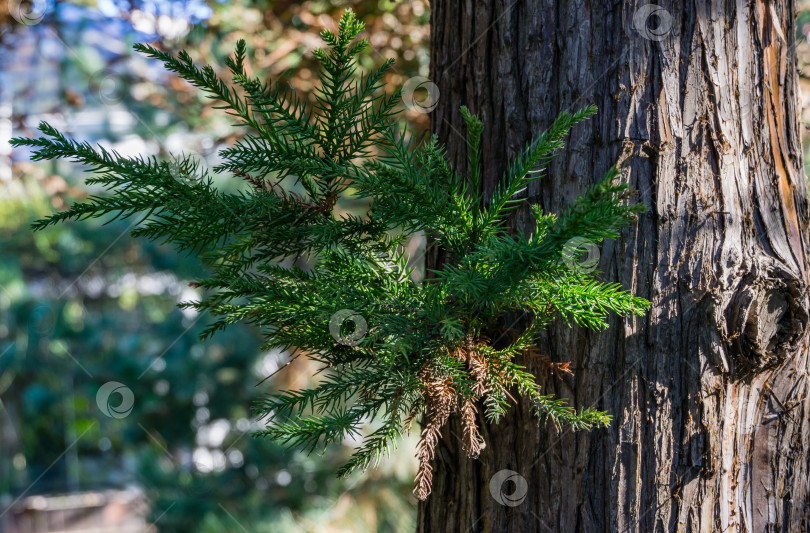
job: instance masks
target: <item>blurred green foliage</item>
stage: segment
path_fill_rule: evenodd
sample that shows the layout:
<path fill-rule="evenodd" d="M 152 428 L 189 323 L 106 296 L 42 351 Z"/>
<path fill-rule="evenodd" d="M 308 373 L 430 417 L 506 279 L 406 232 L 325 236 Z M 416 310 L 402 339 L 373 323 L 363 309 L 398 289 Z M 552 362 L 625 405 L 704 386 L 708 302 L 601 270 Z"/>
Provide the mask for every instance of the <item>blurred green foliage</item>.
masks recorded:
<path fill-rule="evenodd" d="M 256 383 L 286 361 L 285 354 L 260 353 L 258 334 L 247 326 L 235 327 L 202 344 L 196 337 L 210 319 L 177 309 L 177 302 L 197 297 L 186 281 L 199 275 L 197 259 L 127 236 L 129 221 L 71 224 L 32 234 L 29 223 L 88 194 L 70 166 L 30 165 L 22 153 L 14 164 L 12 181 L 0 181 L 0 490 L 2 510 L 20 496 L 138 485 L 148 493 L 153 521 L 162 532 L 277 531 L 412 531 L 415 512 L 410 490 L 415 464 L 409 453 L 366 475 L 338 481 L 333 475 L 355 443 L 334 447 L 321 456 L 310 457 L 249 435 L 260 426 L 250 415 L 251 402 L 272 390 L 307 385 L 295 365 L 307 365 L 303 358 L 260 386 Z M 143 39 L 151 4 L 189 4 L 185 2 L 52 2 L 41 25 L 22 27 L 0 10 L 0 45 L 12 51 L 29 37 L 57 35 L 64 48 L 45 76 L 58 74 L 58 100 L 31 97 L 34 89 L 23 87 L 13 95 L 14 135 L 25 135 L 41 113 L 52 113 L 73 124 L 77 117 L 98 117 L 85 137 L 115 145 L 136 137 L 150 149 L 158 149 L 154 139 L 183 139 L 182 148 L 209 160 L 221 145 L 234 142 L 241 135 L 195 91 L 131 55 L 131 43 Z M 382 54 L 399 60 L 388 82 L 401 85 L 408 77 L 427 73 L 427 2 L 202 2 L 211 8 L 210 15 L 180 32 L 162 34 L 157 23 L 154 40 L 171 49 L 188 48 L 201 63 L 229 52 L 236 40 L 244 37 L 257 52 L 253 68 L 275 78 L 280 74 L 302 92 L 310 92 L 314 79 L 310 40 L 321 26 L 331 23 L 350 5 L 367 24 L 367 36 Z M 114 380 L 131 389 L 135 400 L 131 413 L 122 418 L 107 417 L 96 402 L 100 386 Z M 120 47 L 111 45 L 103 29 L 121 23 Z M 116 123 L 115 113 L 124 108 L 135 119 L 124 127 Z M 426 115 L 408 116 L 416 127 L 427 128 Z M 110 406 L 122 400 L 113 394 Z"/>

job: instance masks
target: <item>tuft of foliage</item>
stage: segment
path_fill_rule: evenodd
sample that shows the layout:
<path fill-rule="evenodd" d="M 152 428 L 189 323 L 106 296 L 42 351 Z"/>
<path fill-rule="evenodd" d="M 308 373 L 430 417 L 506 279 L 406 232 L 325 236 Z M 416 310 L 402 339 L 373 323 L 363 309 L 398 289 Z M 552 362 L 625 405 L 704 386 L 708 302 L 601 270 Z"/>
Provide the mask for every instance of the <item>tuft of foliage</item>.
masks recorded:
<path fill-rule="evenodd" d="M 111 190 L 35 223 L 35 230 L 72 219 L 140 216 L 132 235 L 168 242 L 201 258 L 211 274 L 193 284 L 206 290 L 200 301 L 181 304 L 216 316 L 203 338 L 239 321 L 256 325 L 266 337 L 265 347 L 300 352 L 320 363 L 319 380 L 311 389 L 282 391 L 258 404 L 257 413 L 270 421 L 260 434 L 311 451 L 359 434 L 372 419 L 377 424 L 338 474 L 345 475 L 379 460 L 420 415 L 423 430 L 415 492 L 424 500 L 431 490 L 431 463 L 441 429 L 452 413 L 459 412 L 464 428 L 464 450 L 474 458 L 485 445 L 477 426 L 479 407 L 488 422 L 497 422 L 508 409 L 511 389 L 528 398 L 538 419 L 580 428 L 609 424 L 610 416 L 592 408 L 579 410 L 541 391 L 533 375 L 515 361 L 517 356 L 542 357 L 533 346 L 540 331 L 559 315 L 569 323 L 593 329 L 606 328 L 608 314 L 643 314 L 650 303 L 594 276 L 594 269 L 580 268 L 580 241 L 594 245 L 618 235 L 618 229 L 632 222 L 643 206 L 626 204 L 630 192 L 615 169 L 558 216 L 531 206 L 537 225 L 529 235 L 513 234 L 506 223 L 509 214 L 523 202 L 518 196 L 543 175 L 543 165 L 562 148 L 569 129 L 597 112 L 593 105 L 572 114 L 564 112 L 511 163 L 491 199 L 481 197 L 479 153 L 483 124 L 465 108 L 461 110 L 467 126 L 469 175 L 465 178 L 452 166 L 435 136 L 420 144 L 395 122 L 400 95 L 384 93 L 382 80 L 394 60 L 363 76 L 356 73 L 356 58 L 369 44 L 358 36 L 364 26 L 349 9 L 340 20 L 338 33 L 320 32 L 328 47 L 314 51 L 321 68 L 321 85 L 310 106 L 289 87 L 266 83 L 245 73 L 246 47 L 240 40 L 234 56 L 225 61 L 233 83 L 225 84 L 210 66 L 197 67 L 185 51 L 175 56 L 144 44 L 134 46 L 217 100 L 250 133 L 220 154 L 224 162 L 212 170 L 246 181 L 243 192 L 225 193 L 214 187 L 212 176 L 187 156 L 168 162 L 153 158 L 129 157 L 68 139 L 47 123 L 41 124 L 42 139 L 15 138 L 12 145 L 34 147 L 34 160 L 66 158 L 88 165 L 94 176 L 87 180 Z M 414 280 L 404 244 L 416 232 L 424 232 L 452 258 L 421 282 Z M 531 323 L 504 346 L 490 340 L 506 332 L 506 317 L 526 313 Z M 335 207 L 340 198 L 364 199 L 369 208 L 360 216 L 338 212 Z M 549 369 L 566 373 L 569 365 L 545 360 Z"/>

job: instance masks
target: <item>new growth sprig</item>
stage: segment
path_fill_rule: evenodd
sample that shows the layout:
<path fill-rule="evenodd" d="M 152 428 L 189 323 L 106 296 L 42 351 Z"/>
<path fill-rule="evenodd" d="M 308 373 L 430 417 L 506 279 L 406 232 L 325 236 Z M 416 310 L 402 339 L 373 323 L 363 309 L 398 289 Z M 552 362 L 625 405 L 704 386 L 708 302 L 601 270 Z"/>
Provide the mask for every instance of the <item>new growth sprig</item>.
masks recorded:
<path fill-rule="evenodd" d="M 281 83 L 268 83 L 245 73 L 246 43 L 239 41 L 234 56 L 225 61 L 231 80 L 225 83 L 210 66 L 197 67 L 185 51 L 175 56 L 145 44 L 134 47 L 205 92 L 247 129 L 241 140 L 220 152 L 223 163 L 207 172 L 188 156 L 169 162 L 152 157 L 130 157 L 70 140 L 44 122 L 38 139 L 16 138 L 11 144 L 32 147 L 34 160 L 66 158 L 88 165 L 93 176 L 87 182 L 103 185 L 108 191 L 34 224 L 35 230 L 72 219 L 141 217 L 132 234 L 166 242 L 199 255 L 211 274 L 193 283 L 205 291 L 200 301 L 182 304 L 215 317 L 204 337 L 241 320 L 256 325 L 266 337 L 264 348 L 305 354 L 322 367 L 312 388 L 274 393 L 257 406 L 257 413 L 270 421 L 260 434 L 312 451 L 360 434 L 364 441 L 338 473 L 343 476 L 379 460 L 417 418 L 423 425 L 415 492 L 424 500 L 431 490 L 431 465 L 442 427 L 455 412 L 461 417 L 465 453 L 475 458 L 485 445 L 479 429 L 482 418 L 495 423 L 506 413 L 514 392 L 528 398 L 538 419 L 580 428 L 609 424 L 609 415 L 591 408 L 578 410 L 541 390 L 532 374 L 517 362 L 519 356 L 538 359 L 542 367 L 561 377 L 571 372 L 567 364 L 544 359 L 534 345 L 541 330 L 557 318 L 590 329 L 606 328 L 608 314 L 643 314 L 649 303 L 597 278 L 594 268 L 579 268 L 581 251 L 572 241 L 595 245 L 618 234 L 643 207 L 626 203 L 630 193 L 615 169 L 561 213 L 553 215 L 531 205 L 536 227 L 528 236 L 510 231 L 506 218 L 526 200 L 518 198 L 531 182 L 542 177 L 544 164 L 560 150 L 570 129 L 596 112 L 594 107 L 560 115 L 547 131 L 536 136 L 509 166 L 491 198 L 483 198 L 480 188 L 480 146 L 485 127 L 466 107 L 461 109 L 467 128 L 468 174 L 453 167 L 436 136 L 420 144 L 396 122 L 400 95 L 383 91 L 383 80 L 394 60 L 367 74 L 358 74 L 356 59 L 369 45 L 358 37 L 364 25 L 348 10 L 340 20 L 338 32 L 322 31 L 326 47 L 313 53 L 320 65 L 320 85 L 311 104 Z M 451 259 L 420 282 L 415 281 L 404 244 L 419 231 L 447 250 Z M 225 192 L 214 186 L 211 173 L 226 174 L 245 184 L 240 192 Z M 368 202 L 362 214 L 342 214 L 334 207 L 345 197 Z M 506 317 L 525 312 L 529 324 L 519 332 L 505 327 Z"/>

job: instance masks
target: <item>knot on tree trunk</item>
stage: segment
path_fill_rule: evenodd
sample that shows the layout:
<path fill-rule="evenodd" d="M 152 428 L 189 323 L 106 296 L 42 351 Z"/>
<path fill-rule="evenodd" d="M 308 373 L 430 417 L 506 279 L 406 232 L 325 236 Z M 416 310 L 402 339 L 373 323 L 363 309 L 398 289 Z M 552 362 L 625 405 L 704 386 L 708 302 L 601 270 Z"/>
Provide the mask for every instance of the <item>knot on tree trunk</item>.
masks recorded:
<path fill-rule="evenodd" d="M 728 349 L 734 363 L 731 370 L 739 378 L 778 366 L 795 354 L 807 330 L 808 320 L 808 303 L 806 285 L 800 274 L 794 273 L 782 265 L 774 262 L 764 267 L 756 264 L 752 270 L 742 278 L 725 307 L 725 336 Z"/>

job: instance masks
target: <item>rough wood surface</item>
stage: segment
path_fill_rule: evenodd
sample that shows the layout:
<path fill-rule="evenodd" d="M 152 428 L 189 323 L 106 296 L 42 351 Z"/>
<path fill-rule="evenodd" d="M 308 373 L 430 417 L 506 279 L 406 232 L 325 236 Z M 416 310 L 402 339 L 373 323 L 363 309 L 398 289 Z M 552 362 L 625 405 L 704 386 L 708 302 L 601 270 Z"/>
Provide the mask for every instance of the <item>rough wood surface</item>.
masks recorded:
<path fill-rule="evenodd" d="M 809 463 L 810 421 L 807 338 L 808 307 L 807 200 L 798 118 L 799 102 L 795 52 L 795 3 L 763 0 L 658 2 L 664 12 L 632 0 L 481 0 L 462 2 L 432 1 L 431 79 L 439 86 L 439 103 L 431 116 L 433 127 L 458 165 L 464 164 L 460 105 L 467 105 L 485 122 L 483 170 L 484 190 L 491 192 L 506 165 L 533 133 L 548 127 L 559 111 L 596 103 L 601 113 L 573 132 L 567 149 L 549 168 L 549 176 L 528 193 L 548 211 L 558 211 L 615 163 L 625 162 L 627 178 L 650 209 L 622 238 L 601 247 L 600 267 L 608 278 L 652 301 L 652 312 L 642 319 L 614 319 L 608 332 L 595 334 L 561 325 L 550 328 L 538 347 L 554 361 L 573 361 L 574 378 L 544 378 L 547 389 L 570 399 L 578 407 L 597 406 L 615 416 L 611 428 L 577 433 L 538 425 L 523 402 L 498 425 L 485 426 L 487 447 L 476 462 L 461 454 L 457 420 L 444 429 L 431 498 L 419 506 L 419 532 L 499 532 L 810 531 Z M 511 496 L 526 479 L 526 498 L 517 506 L 499 504 L 490 493 L 492 475 L 507 468 L 521 476 L 492 489 Z M 429 254 L 429 266 L 442 260 L 440 253 Z M 518 215 L 514 223 L 520 228 L 528 218 Z M 539 371 L 537 363 L 527 359 L 528 368 Z"/>

